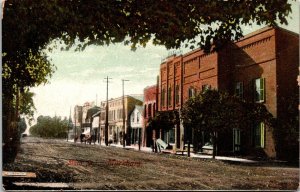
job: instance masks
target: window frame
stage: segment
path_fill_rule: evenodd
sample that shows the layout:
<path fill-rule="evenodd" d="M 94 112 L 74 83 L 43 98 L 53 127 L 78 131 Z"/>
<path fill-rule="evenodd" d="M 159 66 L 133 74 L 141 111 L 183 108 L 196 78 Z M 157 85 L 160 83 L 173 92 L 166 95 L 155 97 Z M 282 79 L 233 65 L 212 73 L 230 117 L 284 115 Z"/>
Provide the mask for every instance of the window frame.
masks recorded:
<path fill-rule="evenodd" d="M 242 99 L 244 98 L 244 85 L 243 81 L 238 81 L 240 82 L 236 82 L 235 87 L 235 95 Z"/>
<path fill-rule="evenodd" d="M 169 87 L 168 92 L 168 106 L 172 106 L 172 101 L 171 103 L 172 99 L 172 87 Z"/>
<path fill-rule="evenodd" d="M 177 84 L 175 88 L 175 104 L 178 105 L 179 103 L 180 98 L 179 93 L 179 85 Z"/>
<path fill-rule="evenodd" d="M 257 78 L 255 79 L 254 80 L 254 101 L 257 103 L 262 103 L 266 101 L 266 97 L 265 82 L 265 78 Z M 259 86 L 258 88 L 257 84 L 258 82 Z"/>
<path fill-rule="evenodd" d="M 196 93 L 195 95 L 196 91 L 194 87 L 190 87 L 188 91 L 188 98 L 189 98 L 195 97 Z"/>
<path fill-rule="evenodd" d="M 265 136 L 266 134 L 265 124 L 262 122 L 257 124 L 256 124 L 254 128 L 254 146 L 257 148 L 265 148 L 266 142 Z"/>

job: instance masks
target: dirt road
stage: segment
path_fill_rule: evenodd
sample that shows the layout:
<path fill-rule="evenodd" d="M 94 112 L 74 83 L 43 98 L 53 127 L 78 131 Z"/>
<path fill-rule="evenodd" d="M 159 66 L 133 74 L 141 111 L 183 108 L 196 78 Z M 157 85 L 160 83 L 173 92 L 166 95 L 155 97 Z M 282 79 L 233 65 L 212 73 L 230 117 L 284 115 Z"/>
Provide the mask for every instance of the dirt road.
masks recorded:
<path fill-rule="evenodd" d="M 248 189 L 291 190 L 296 190 L 298 187 L 299 172 L 298 168 L 274 167 L 270 169 L 269 167 L 245 164 L 231 164 L 215 160 L 199 159 L 187 158 L 186 156 L 182 156 L 141 152 L 119 148 L 94 145 L 76 144 L 60 140 L 53 140 L 27 137 L 23 139 L 20 151 L 14 164 L 4 165 L 3 170 L 16 171 L 31 171 L 37 173 L 37 182 L 64 182 L 76 189 L 100 189 L 104 190 L 111 189 L 129 189 L 133 190 L 144 189 L 193 189 L 214 190 L 221 189 L 225 190 Z"/>

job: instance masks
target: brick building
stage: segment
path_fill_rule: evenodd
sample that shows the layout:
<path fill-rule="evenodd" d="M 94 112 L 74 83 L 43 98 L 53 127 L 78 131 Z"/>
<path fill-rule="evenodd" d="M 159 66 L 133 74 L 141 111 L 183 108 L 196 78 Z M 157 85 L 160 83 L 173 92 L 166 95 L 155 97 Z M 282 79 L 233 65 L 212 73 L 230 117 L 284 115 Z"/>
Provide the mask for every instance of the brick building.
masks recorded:
<path fill-rule="evenodd" d="M 158 87 L 157 85 L 154 85 L 144 88 L 144 111 L 143 109 L 144 124 L 143 129 L 144 127 L 142 141 L 142 146 L 147 147 L 149 147 L 153 145 L 153 139 L 155 138 L 155 134 L 159 134 L 154 132 L 156 131 L 154 130 L 153 130 L 148 127 L 148 123 L 149 119 L 154 117 L 155 113 L 157 110 L 157 97 Z"/>
<path fill-rule="evenodd" d="M 189 98 L 203 90 L 209 88 L 227 91 L 232 94 L 236 94 L 246 100 L 263 103 L 272 114 L 279 119 L 284 117 L 288 106 L 285 101 L 291 96 L 298 93 L 297 81 L 299 58 L 299 39 L 298 34 L 279 28 L 264 27 L 265 28 L 249 34 L 238 41 L 230 44 L 218 52 L 214 52 L 207 54 L 202 51 L 204 50 L 197 49 L 183 55 L 174 55 L 167 58 L 161 63 L 160 70 L 158 98 L 158 111 L 166 111 L 175 110 L 180 112 L 183 103 Z M 262 124 L 255 125 L 248 133 L 242 133 L 234 128 L 232 134 L 228 134 L 220 138 L 221 142 L 218 147 L 219 152 L 226 151 L 237 152 L 241 150 L 245 152 L 263 152 L 270 157 L 276 157 L 276 151 L 273 133 Z M 174 148 L 182 148 L 186 141 L 185 129 L 181 124 L 174 127 L 174 137 L 175 139 Z M 162 134 L 161 138 L 165 138 Z"/>

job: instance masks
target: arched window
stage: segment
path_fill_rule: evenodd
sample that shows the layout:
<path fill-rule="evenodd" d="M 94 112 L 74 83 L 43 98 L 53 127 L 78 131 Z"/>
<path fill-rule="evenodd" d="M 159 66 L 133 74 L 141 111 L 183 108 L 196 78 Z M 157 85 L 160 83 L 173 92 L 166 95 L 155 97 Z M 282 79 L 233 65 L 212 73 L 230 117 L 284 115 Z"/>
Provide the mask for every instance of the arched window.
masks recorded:
<path fill-rule="evenodd" d="M 156 108 L 156 103 L 153 103 L 153 116 L 155 116 Z"/>
<path fill-rule="evenodd" d="M 146 119 L 147 115 L 147 105 L 144 105 L 144 116 Z"/>
<path fill-rule="evenodd" d="M 152 115 L 152 105 L 150 104 L 148 104 L 148 117 L 151 117 Z"/>
<path fill-rule="evenodd" d="M 179 91 L 179 85 L 176 85 L 175 92 L 175 103 L 178 104 L 179 104 L 179 98 L 180 100 Z"/>
<path fill-rule="evenodd" d="M 172 89 L 173 88 L 169 87 L 168 92 L 168 106 L 171 106 L 172 102 L 171 103 L 172 99 Z"/>
<path fill-rule="evenodd" d="M 195 96 L 195 89 L 192 87 L 190 87 L 189 90 L 189 95 L 188 93 L 189 97 L 190 98 Z"/>
<path fill-rule="evenodd" d="M 137 123 L 139 123 L 140 117 L 140 113 L 138 111 L 137 116 Z"/>
<path fill-rule="evenodd" d="M 165 105 L 165 89 L 162 89 L 161 98 L 161 106 L 164 107 Z"/>

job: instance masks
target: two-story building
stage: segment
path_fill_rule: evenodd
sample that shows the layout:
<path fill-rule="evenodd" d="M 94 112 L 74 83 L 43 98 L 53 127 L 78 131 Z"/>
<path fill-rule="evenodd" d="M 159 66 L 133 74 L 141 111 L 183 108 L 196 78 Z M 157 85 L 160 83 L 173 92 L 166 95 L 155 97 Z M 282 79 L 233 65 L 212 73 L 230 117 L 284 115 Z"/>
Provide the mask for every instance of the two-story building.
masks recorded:
<path fill-rule="evenodd" d="M 150 147 L 153 146 L 154 139 L 159 137 L 159 133 L 156 133 L 155 130 L 151 129 L 152 128 L 148 126 L 148 120 L 154 117 L 157 110 L 157 99 L 158 87 L 157 85 L 153 85 L 145 88 L 144 89 L 144 104 L 143 102 L 144 107 L 143 114 L 144 122 L 143 129 L 144 127 L 143 133 L 142 146 L 146 147 Z"/>
<path fill-rule="evenodd" d="M 136 105 L 130 115 L 130 144 L 136 145 L 137 144 L 141 144 L 143 136 L 143 126 L 144 122 L 143 117 L 143 106 L 141 105 Z"/>
<path fill-rule="evenodd" d="M 238 41 L 234 42 L 217 52 L 205 53 L 200 48 L 182 55 L 174 55 L 165 59 L 160 66 L 160 71 L 158 87 L 158 111 L 177 111 L 180 115 L 180 109 L 186 100 L 205 89 L 216 89 L 235 94 L 248 101 L 263 103 L 275 118 L 284 118 L 288 106 L 285 99 L 294 94 L 298 94 L 297 80 L 299 60 L 299 35 L 281 28 L 266 27 L 262 29 L 249 34 Z M 232 134 L 221 136 L 218 148 L 218 152 L 227 151 L 237 152 L 243 150 L 245 153 L 250 152 L 261 151 L 270 157 L 276 157 L 276 150 L 274 136 L 272 129 L 268 129 L 263 123 L 257 125 L 253 125 L 253 129 L 247 131 L 241 134 L 240 130 L 233 129 Z M 180 123 L 174 127 L 174 140 L 176 148 L 182 148 L 186 142 L 186 130 Z M 165 138 L 162 134 L 161 138 Z"/>
<path fill-rule="evenodd" d="M 123 135 L 125 131 L 126 139 L 126 144 L 129 145 L 130 143 L 130 121 L 129 117 L 131 113 L 136 105 L 142 105 L 143 99 L 143 95 L 125 95 L 124 97 L 125 123 L 125 127 L 123 127 L 123 97 L 120 97 L 108 100 L 108 141 L 117 144 L 122 144 L 123 140 Z M 101 101 L 100 128 L 100 136 L 103 142 L 105 141 L 105 134 L 106 112 L 106 103 L 104 100 L 102 103 Z"/>

